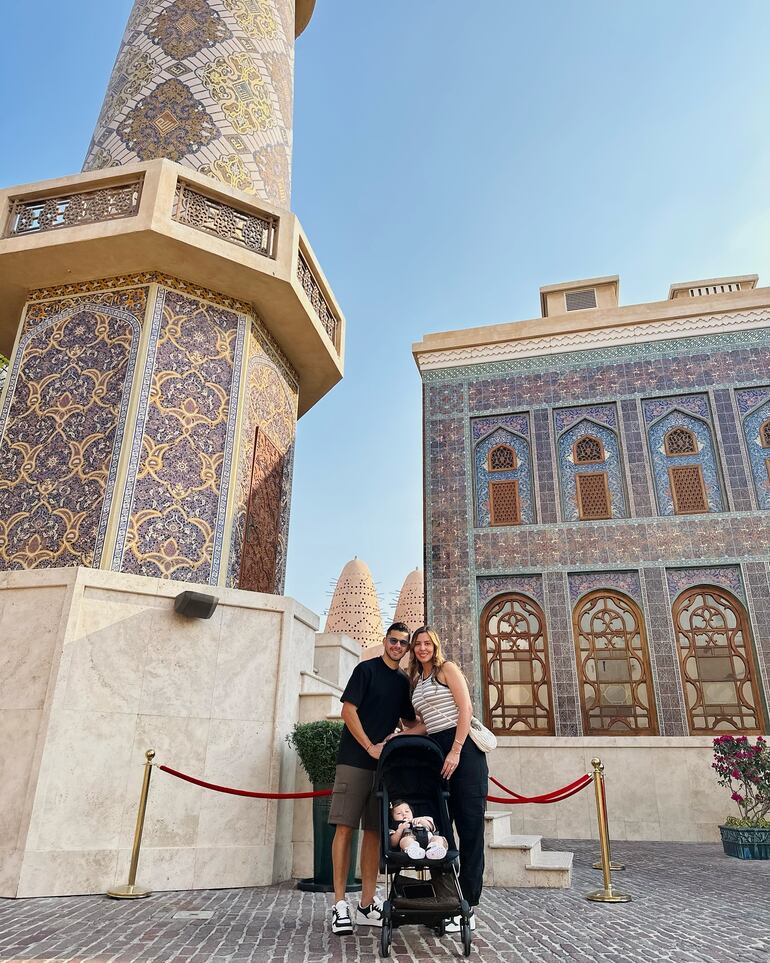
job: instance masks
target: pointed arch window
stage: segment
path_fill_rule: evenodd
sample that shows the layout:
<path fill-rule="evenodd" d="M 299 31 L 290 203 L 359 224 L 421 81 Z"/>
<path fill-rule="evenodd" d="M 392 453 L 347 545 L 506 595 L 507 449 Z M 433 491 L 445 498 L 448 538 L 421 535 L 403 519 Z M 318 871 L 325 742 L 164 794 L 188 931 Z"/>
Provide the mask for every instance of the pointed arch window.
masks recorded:
<path fill-rule="evenodd" d="M 605 461 L 605 453 L 604 446 L 600 438 L 590 435 L 585 435 L 574 442 L 573 449 L 573 455 L 574 463 L 582 465 L 589 464 L 598 464 Z"/>
<path fill-rule="evenodd" d="M 488 726 L 497 733 L 507 734 L 553 735 L 554 731 L 553 704 L 549 669 L 548 646 L 545 616 L 539 605 L 529 597 L 516 593 L 495 597 L 484 609 L 480 621 L 481 656 L 485 682 L 483 688 L 485 717 Z"/>
<path fill-rule="evenodd" d="M 766 419 L 761 425 L 759 431 L 759 438 L 761 447 L 766 448 L 770 448 L 770 419 Z"/>
<path fill-rule="evenodd" d="M 507 471 L 515 470 L 518 466 L 518 461 L 515 450 L 509 445 L 501 444 L 503 445 L 497 445 L 490 450 L 488 457 L 488 471 L 492 472 Z"/>
<path fill-rule="evenodd" d="M 664 443 L 665 454 L 670 457 L 685 455 L 697 454 L 699 450 L 697 440 L 693 432 L 683 426 L 678 426 L 668 431 L 665 436 Z"/>
<path fill-rule="evenodd" d="M 576 651 L 584 734 L 657 735 L 657 722 L 646 634 L 641 610 L 630 598 L 619 592 L 601 589 L 591 593 L 577 603 L 573 612 L 573 627 Z"/>
<path fill-rule="evenodd" d="M 687 590 L 678 597 L 672 607 L 690 732 L 694 735 L 727 732 L 759 733 L 764 731 L 750 630 L 745 610 L 735 596 L 723 589 L 713 586 L 699 586 Z"/>

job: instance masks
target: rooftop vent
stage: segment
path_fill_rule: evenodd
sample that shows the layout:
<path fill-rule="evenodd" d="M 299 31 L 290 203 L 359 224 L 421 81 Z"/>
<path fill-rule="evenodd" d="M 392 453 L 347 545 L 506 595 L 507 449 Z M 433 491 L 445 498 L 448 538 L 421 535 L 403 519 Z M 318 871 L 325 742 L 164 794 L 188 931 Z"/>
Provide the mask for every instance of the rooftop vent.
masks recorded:
<path fill-rule="evenodd" d="M 669 292 L 669 299 L 676 299 L 717 296 L 729 293 L 734 293 L 753 290 L 756 286 L 758 281 L 758 275 L 744 275 L 727 277 L 692 280 L 671 285 Z"/>
<path fill-rule="evenodd" d="M 589 309 L 597 307 L 596 292 L 594 288 L 584 289 L 565 292 L 565 306 L 567 311 Z"/>
<path fill-rule="evenodd" d="M 724 284 L 709 285 L 689 288 L 689 295 L 692 297 L 697 297 L 718 294 L 733 292 L 742 290 L 740 282 L 731 282 Z"/>

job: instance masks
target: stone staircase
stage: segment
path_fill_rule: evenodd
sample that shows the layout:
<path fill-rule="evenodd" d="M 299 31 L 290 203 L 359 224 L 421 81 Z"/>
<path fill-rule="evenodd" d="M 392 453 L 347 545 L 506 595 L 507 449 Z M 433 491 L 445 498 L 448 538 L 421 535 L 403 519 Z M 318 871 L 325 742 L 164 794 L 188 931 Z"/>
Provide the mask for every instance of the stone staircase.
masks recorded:
<path fill-rule="evenodd" d="M 510 811 L 494 810 L 485 813 L 485 830 L 486 864 L 484 880 L 485 885 L 503 887 L 570 888 L 573 857 L 572 852 L 542 851 L 541 846 L 542 837 L 538 835 L 511 835 Z"/>

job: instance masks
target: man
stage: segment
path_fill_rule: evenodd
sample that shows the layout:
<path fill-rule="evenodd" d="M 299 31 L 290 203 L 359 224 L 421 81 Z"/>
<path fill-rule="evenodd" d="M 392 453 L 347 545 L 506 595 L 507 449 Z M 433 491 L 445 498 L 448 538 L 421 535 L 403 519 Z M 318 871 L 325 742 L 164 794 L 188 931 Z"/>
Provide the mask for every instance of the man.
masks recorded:
<path fill-rule="evenodd" d="M 340 743 L 329 820 L 336 827 L 332 850 L 335 903 L 332 919 L 332 932 L 339 935 L 353 933 L 352 921 L 345 897 L 345 888 L 350 866 L 352 834 L 361 823 L 363 831 L 361 854 L 362 895 L 356 911 L 356 924 L 382 926 L 381 902 L 375 895 L 380 845 L 378 801 L 374 789 L 376 768 L 386 737 L 395 730 L 400 721 L 407 728 L 416 721 L 411 703 L 409 681 L 398 666 L 409 645 L 409 629 L 403 622 L 389 626 L 383 642 L 383 656 L 358 663 L 341 696 L 344 727 Z"/>

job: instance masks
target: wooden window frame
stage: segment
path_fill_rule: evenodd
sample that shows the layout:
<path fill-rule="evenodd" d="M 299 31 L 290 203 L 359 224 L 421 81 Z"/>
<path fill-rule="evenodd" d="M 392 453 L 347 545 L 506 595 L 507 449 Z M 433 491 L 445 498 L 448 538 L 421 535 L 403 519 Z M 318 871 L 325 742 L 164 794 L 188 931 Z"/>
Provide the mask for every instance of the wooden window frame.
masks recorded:
<path fill-rule="evenodd" d="M 683 695 L 690 735 L 715 735 L 737 733 L 748 735 L 763 734 L 767 731 L 764 706 L 761 698 L 758 679 L 756 647 L 747 612 L 739 600 L 730 592 L 718 586 L 700 584 L 686 589 L 676 598 L 672 606 L 672 616 L 677 654 L 683 689 Z M 686 662 L 696 650 L 690 641 L 685 652 L 680 636 L 688 637 L 680 627 L 680 615 L 692 596 L 704 593 L 723 599 L 737 616 L 738 627 L 743 639 L 743 656 L 739 653 L 738 658 L 745 661 L 747 677 L 753 700 L 753 712 L 759 727 L 752 729 L 698 727 L 694 725 L 693 710 L 704 703 L 700 687 L 701 679 L 692 679 L 688 673 Z M 695 704 L 691 705 L 687 691 L 688 686 L 692 686 L 697 694 Z M 724 646 L 725 652 L 733 656 L 729 644 Z M 740 694 L 736 690 L 736 695 L 740 700 Z"/>
<path fill-rule="evenodd" d="M 500 443 L 491 448 L 487 456 L 487 470 L 491 473 L 497 473 L 507 471 L 513 471 L 517 470 L 519 466 L 519 462 L 517 454 L 514 448 L 510 445 L 504 443 Z M 513 465 L 508 468 L 496 468 L 492 467 L 492 453 L 502 448 L 510 451 L 513 457 Z"/>
<path fill-rule="evenodd" d="M 492 731 L 501 735 L 516 735 L 551 736 L 555 735 L 555 708 L 549 658 L 549 643 L 545 613 L 540 605 L 532 599 L 520 593 L 507 593 L 491 599 L 483 609 L 479 623 L 480 661 L 482 678 L 483 708 L 485 722 Z M 502 650 L 498 640 L 491 658 L 487 646 L 487 624 L 491 614 L 508 602 L 516 603 L 536 617 L 542 632 L 528 638 L 542 639 L 542 654 L 530 659 L 530 663 L 537 659 L 543 666 L 543 682 L 532 683 L 533 693 L 533 706 L 545 712 L 548 722 L 543 728 L 514 729 L 509 726 L 494 725 L 493 713 L 497 709 L 502 709 L 503 720 L 513 715 L 507 711 L 504 701 L 499 701 L 494 706 L 490 706 L 489 690 L 492 685 L 502 691 L 503 682 L 499 683 L 492 682 L 490 668 L 493 661 L 502 661 Z M 546 688 L 548 703 L 546 707 L 538 699 L 537 689 L 543 686 Z M 532 652 L 531 644 L 528 651 Z"/>
<path fill-rule="evenodd" d="M 521 505 L 519 483 L 518 479 L 497 480 L 493 479 L 489 481 L 489 499 L 490 527 L 502 527 L 521 524 Z M 516 506 L 516 521 L 511 521 L 499 522 L 495 521 L 494 508 L 494 504 L 492 495 L 493 487 L 501 484 L 512 484 L 514 487 Z"/>
<path fill-rule="evenodd" d="M 575 474 L 575 493 L 578 510 L 578 516 L 581 521 L 605 520 L 613 518 L 612 511 L 612 501 L 608 483 L 607 472 L 602 470 L 601 472 L 581 472 Z M 608 510 L 608 514 L 603 516 L 591 515 L 586 515 L 583 510 L 583 505 L 580 490 L 579 480 L 581 476 L 588 477 L 601 477 L 603 481 Z"/>
<path fill-rule="evenodd" d="M 761 448 L 770 448 L 770 419 L 766 419 L 760 424 L 758 435 Z M 765 443 L 765 435 L 768 435 L 768 444 Z"/>
<path fill-rule="evenodd" d="M 684 466 L 672 466 L 668 467 L 669 484 L 674 511 L 675 515 L 686 515 L 705 514 L 710 512 L 710 504 L 704 478 L 702 465 L 698 464 L 691 464 Z M 680 511 L 674 481 L 674 473 L 683 468 L 696 468 L 698 472 L 698 476 L 705 507 L 703 510 L 695 511 Z"/>
<path fill-rule="evenodd" d="M 770 457 L 765 459 L 765 464 L 767 472 L 768 477 L 768 481 L 770 484 Z"/>
<path fill-rule="evenodd" d="M 693 431 L 685 426 L 681 425 L 675 425 L 667 431 L 664 437 L 664 449 L 666 456 L 676 458 L 697 455 L 699 451 L 698 446 L 698 441 L 697 437 Z M 669 436 L 675 431 L 684 431 L 688 433 L 692 439 L 694 447 L 692 451 L 686 452 L 679 452 L 671 451 L 669 445 Z"/>
<path fill-rule="evenodd" d="M 614 589 L 608 588 L 593 591 L 578 600 L 572 608 L 572 623 L 578 681 L 579 699 L 583 725 L 583 736 L 647 736 L 659 734 L 656 702 L 649 653 L 649 646 L 643 613 L 639 605 L 627 595 Z M 632 687 L 637 687 L 642 684 L 646 685 L 648 701 L 646 711 L 649 726 L 626 731 L 615 729 L 597 729 L 590 725 L 591 720 L 585 697 L 585 685 L 589 685 L 598 691 L 599 683 L 588 679 L 584 670 L 584 665 L 589 659 L 594 658 L 595 648 L 590 648 L 585 656 L 579 643 L 582 635 L 580 628 L 580 617 L 586 606 L 602 596 L 618 600 L 633 612 L 636 620 L 641 645 L 638 653 L 634 652 L 634 656 L 642 665 L 643 674 L 641 679 L 631 683 Z"/>
<path fill-rule="evenodd" d="M 586 434 L 577 439 L 573 444 L 572 448 L 573 464 L 580 465 L 603 464 L 606 460 L 606 449 L 601 439 L 594 435 Z M 578 444 L 587 439 L 597 442 L 600 446 L 601 454 L 600 458 L 590 461 L 579 461 L 577 457 L 577 448 Z"/>

